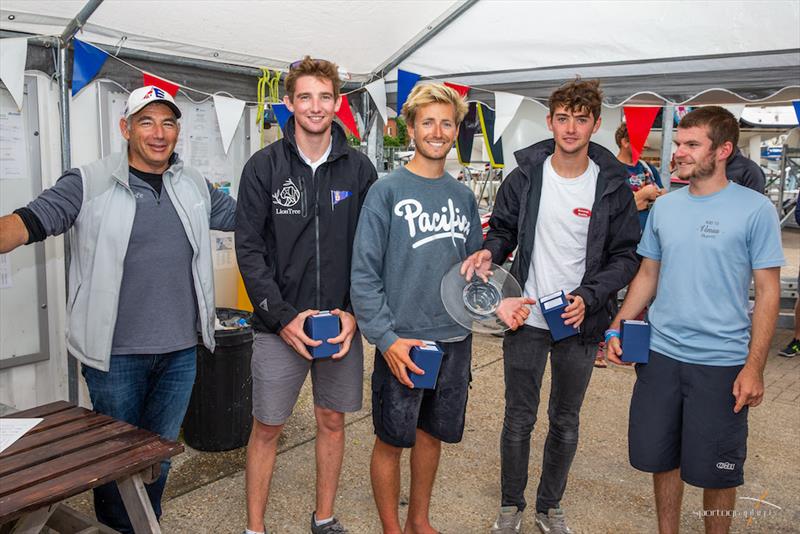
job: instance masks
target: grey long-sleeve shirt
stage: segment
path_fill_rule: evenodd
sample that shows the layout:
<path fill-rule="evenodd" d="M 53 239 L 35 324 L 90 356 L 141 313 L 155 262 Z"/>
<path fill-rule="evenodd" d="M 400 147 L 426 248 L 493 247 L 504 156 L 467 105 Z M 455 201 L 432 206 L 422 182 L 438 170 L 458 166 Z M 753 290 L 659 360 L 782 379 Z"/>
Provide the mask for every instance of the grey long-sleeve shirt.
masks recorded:
<path fill-rule="evenodd" d="M 440 285 L 445 272 L 482 246 L 482 234 L 477 204 L 471 190 L 448 174 L 436 179 L 424 178 L 402 168 L 379 180 L 371 187 L 363 206 L 355 238 L 351 275 L 351 299 L 359 327 L 368 340 L 384 353 L 399 337 L 432 340 L 444 340 L 466 335 L 468 331 L 459 325 L 447 314 L 440 296 Z"/>
<path fill-rule="evenodd" d="M 180 219 L 166 190 L 159 195 L 151 186 L 131 172 L 129 184 L 136 198 L 136 213 L 124 262 L 117 319 L 112 346 L 112 354 L 160 354 L 184 349 L 197 345 L 197 306 L 191 266 L 193 252 Z M 27 206 L 39 220 L 47 236 L 58 235 L 67 231 L 75 221 L 82 206 L 83 188 L 80 170 L 72 169 L 64 174 L 53 187 L 44 191 Z M 230 231 L 234 229 L 236 201 L 209 185 L 211 200 L 211 212 L 210 225 L 212 229 Z"/>

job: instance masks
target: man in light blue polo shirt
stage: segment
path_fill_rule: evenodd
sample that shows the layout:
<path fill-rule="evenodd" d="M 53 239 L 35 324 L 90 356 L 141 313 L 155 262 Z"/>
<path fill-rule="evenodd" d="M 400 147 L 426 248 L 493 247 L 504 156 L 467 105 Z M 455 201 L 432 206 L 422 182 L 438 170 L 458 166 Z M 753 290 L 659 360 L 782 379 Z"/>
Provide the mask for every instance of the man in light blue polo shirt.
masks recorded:
<path fill-rule="evenodd" d="M 635 318 L 655 296 L 648 314 L 651 330 L 649 363 L 636 366 L 637 379 L 631 402 L 629 430 L 629 460 L 636 469 L 653 473 L 659 533 L 678 532 L 684 482 L 703 488 L 706 532 L 728 532 L 737 486 L 743 484 L 743 466 L 746 455 L 748 406 L 756 407 L 764 397 L 763 372 L 778 313 L 780 288 L 780 266 L 785 265 L 776 210 L 765 196 L 726 180 L 725 164 L 736 148 L 739 133 L 737 120 L 724 108 L 713 106 L 698 109 L 686 115 L 678 126 L 675 157 L 681 179 L 690 179 L 690 186 L 659 198 L 652 209 L 637 251 L 644 258 L 622 307 L 606 335 L 608 360 L 621 365 L 620 320 Z M 750 279 L 755 279 L 755 305 L 752 322 L 748 319 Z"/>

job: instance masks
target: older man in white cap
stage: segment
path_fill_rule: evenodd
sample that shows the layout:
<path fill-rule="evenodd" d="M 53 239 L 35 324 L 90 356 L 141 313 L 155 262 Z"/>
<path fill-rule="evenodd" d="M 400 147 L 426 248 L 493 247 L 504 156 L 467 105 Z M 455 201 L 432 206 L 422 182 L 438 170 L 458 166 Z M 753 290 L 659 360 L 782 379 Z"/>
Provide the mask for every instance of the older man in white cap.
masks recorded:
<path fill-rule="evenodd" d="M 200 329 L 205 346 L 214 350 L 214 285 L 209 229 L 234 230 L 235 201 L 211 186 L 197 170 L 185 166 L 174 150 L 180 130 L 180 111 L 171 95 L 152 85 L 131 92 L 120 128 L 127 145 L 124 150 L 68 172 L 29 204 L 0 219 L 0 254 L 71 230 L 67 347 L 80 362 L 95 410 L 152 431 L 169 439 L 176 439 L 187 407 L 195 376 L 197 334 Z M 96 513 L 100 521 L 121 532 L 134 532 L 115 484 L 111 483 L 94 490 Z M 157 516 L 169 466 L 165 461 L 160 478 L 146 488 Z"/>

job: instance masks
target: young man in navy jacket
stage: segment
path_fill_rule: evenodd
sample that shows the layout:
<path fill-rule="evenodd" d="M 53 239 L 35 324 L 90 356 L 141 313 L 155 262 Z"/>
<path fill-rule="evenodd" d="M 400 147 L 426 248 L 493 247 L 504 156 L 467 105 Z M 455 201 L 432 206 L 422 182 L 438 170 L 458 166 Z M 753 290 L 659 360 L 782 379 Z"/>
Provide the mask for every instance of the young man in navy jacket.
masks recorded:
<path fill-rule="evenodd" d="M 519 532 L 526 503 L 524 493 L 527 483 L 531 433 L 536 421 L 541 385 L 548 354 L 551 354 L 552 385 L 549 406 L 549 431 L 544 447 L 543 462 L 536 502 L 536 523 L 542 532 L 569 532 L 560 503 L 577 446 L 580 408 L 591 376 L 596 347 L 612 318 L 617 291 L 630 282 L 639 264 L 634 251 L 639 238 L 639 221 L 633 196 L 627 184 L 624 166 L 607 150 L 589 140 L 600 126 L 601 95 L 598 82 L 576 79 L 551 94 L 547 123 L 554 136 L 515 153 L 519 165 L 500 186 L 483 249 L 466 259 L 461 270 L 468 278 L 491 262 L 502 264 L 511 252 L 518 247 L 511 272 L 524 288 L 524 296 L 535 300 L 562 289 L 570 302 L 562 316 L 567 324 L 579 329 L 579 334 L 554 343 L 537 301 L 522 328 L 507 333 L 504 342 L 505 412 L 501 443 L 501 509 L 491 532 L 507 534 Z"/>

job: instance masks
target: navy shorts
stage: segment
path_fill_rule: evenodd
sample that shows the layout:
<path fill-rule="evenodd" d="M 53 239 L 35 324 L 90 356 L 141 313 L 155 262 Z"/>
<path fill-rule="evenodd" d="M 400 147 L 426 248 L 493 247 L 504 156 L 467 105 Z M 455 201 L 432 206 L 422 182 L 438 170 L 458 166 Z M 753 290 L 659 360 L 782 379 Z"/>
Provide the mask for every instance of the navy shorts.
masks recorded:
<path fill-rule="evenodd" d="M 437 342 L 444 352 L 435 389 L 412 389 L 400 383 L 391 372 L 380 351 L 376 350 L 374 370 L 372 377 L 372 411 L 374 430 L 380 440 L 395 447 L 410 448 L 415 445 L 417 428 L 446 443 L 457 443 L 462 440 L 469 386 L 471 379 L 471 361 L 472 335 L 463 340 L 451 343 Z"/>
<path fill-rule="evenodd" d="M 694 486 L 713 489 L 735 487 L 743 484 L 743 467 L 746 457 L 746 446 L 748 431 L 746 405 L 737 415 L 733 411 L 735 399 L 732 393 L 733 384 L 743 365 L 724 367 L 684 363 L 650 350 L 649 363 L 636 365 L 637 378 L 631 400 L 629 424 L 629 456 L 631 465 L 641 471 L 657 473 L 679 468 L 682 480 Z"/>

